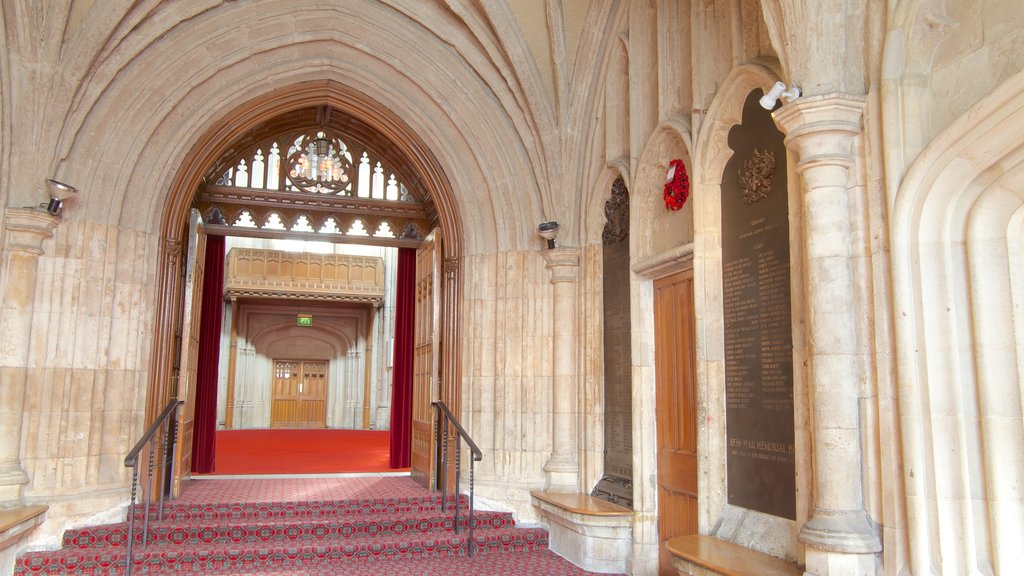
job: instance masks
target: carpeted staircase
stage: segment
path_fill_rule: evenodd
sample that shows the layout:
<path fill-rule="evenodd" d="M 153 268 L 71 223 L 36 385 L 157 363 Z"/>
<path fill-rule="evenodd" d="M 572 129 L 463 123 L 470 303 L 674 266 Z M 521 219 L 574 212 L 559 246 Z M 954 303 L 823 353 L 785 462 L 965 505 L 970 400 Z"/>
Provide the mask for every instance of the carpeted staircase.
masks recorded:
<path fill-rule="evenodd" d="M 461 502 L 459 534 L 453 530 L 453 500 L 450 496 L 446 512 L 442 512 L 441 497 L 425 491 L 421 494 L 309 501 L 307 492 L 297 490 L 301 499 L 268 501 L 262 497 L 232 501 L 230 496 L 214 502 L 183 499 L 166 504 L 162 521 L 157 521 L 155 511 L 151 514 L 148 546 L 141 546 L 141 508 L 137 511 L 132 574 L 199 573 L 207 574 L 414 575 L 460 576 L 473 574 L 558 575 L 585 575 L 583 571 L 547 550 L 547 532 L 542 528 L 517 528 L 510 513 L 478 511 L 474 512 L 474 556 L 468 557 L 468 532 L 465 527 L 466 502 Z M 124 522 L 67 531 L 61 550 L 25 553 L 17 559 L 15 574 L 124 574 L 126 560 L 128 524 Z M 406 486 L 396 492 L 416 492 Z"/>

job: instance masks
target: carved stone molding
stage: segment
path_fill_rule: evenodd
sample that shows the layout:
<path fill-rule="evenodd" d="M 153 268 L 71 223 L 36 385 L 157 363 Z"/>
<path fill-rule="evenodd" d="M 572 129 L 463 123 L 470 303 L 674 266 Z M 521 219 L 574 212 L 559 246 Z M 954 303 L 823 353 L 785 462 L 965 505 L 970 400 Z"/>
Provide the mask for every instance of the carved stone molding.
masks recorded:
<path fill-rule="evenodd" d="M 460 264 L 458 257 L 446 257 L 444 261 L 443 267 L 446 278 L 450 280 L 454 279 L 458 271 Z"/>
<path fill-rule="evenodd" d="M 6 235 L 4 246 L 6 250 L 13 252 L 19 252 L 38 256 L 43 254 L 42 244 L 46 240 L 52 238 L 54 230 L 61 221 L 60 217 L 43 210 L 35 208 L 7 208 L 5 214 L 5 220 L 4 224 Z"/>
<path fill-rule="evenodd" d="M 578 280 L 580 257 L 580 250 L 577 248 L 571 248 L 559 247 L 544 251 L 543 255 L 546 262 L 546 268 L 551 271 L 551 283 L 570 282 L 574 282 Z"/>

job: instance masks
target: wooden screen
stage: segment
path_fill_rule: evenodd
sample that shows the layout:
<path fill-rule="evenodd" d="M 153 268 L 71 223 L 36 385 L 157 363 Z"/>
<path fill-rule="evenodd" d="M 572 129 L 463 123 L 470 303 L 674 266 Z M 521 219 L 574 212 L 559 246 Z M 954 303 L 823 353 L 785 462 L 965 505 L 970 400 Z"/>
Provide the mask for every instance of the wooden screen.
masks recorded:
<path fill-rule="evenodd" d="M 657 398 L 658 494 L 658 520 L 660 551 L 660 576 L 677 576 L 672 564 L 672 557 L 665 547 L 665 542 L 673 537 L 697 532 L 697 447 L 695 381 L 695 342 L 693 284 L 692 270 L 686 270 L 655 281 L 654 288 L 656 393 Z"/>
<path fill-rule="evenodd" d="M 275 360 L 272 388 L 271 421 L 271 428 L 326 428 L 327 362 L 319 360 L 306 361 L 298 360 Z"/>

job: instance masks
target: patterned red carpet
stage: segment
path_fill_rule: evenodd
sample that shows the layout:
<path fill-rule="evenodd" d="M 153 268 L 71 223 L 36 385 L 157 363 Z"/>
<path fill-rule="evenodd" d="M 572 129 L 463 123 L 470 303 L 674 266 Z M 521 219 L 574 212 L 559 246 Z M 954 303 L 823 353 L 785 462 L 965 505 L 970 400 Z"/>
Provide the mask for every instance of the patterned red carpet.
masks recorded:
<path fill-rule="evenodd" d="M 390 431 L 324 429 L 246 429 L 242 430 L 222 430 L 216 432 L 215 475 L 271 474 L 311 474 L 367 472 L 389 472 Z"/>
<path fill-rule="evenodd" d="M 460 514 L 460 532 L 454 532 L 453 497 L 443 507 L 440 496 L 423 489 L 406 476 L 282 479 L 202 479 L 189 482 L 180 498 L 166 505 L 162 521 L 151 515 L 148 546 L 143 547 L 137 531 L 132 559 L 133 574 L 200 573 L 218 575 L 315 575 L 392 576 L 409 575 L 468 576 L 472 575 L 583 576 L 589 574 L 548 550 L 547 532 L 542 528 L 518 527 L 509 513 L 476 510 L 474 515 L 473 556 L 469 557 L 465 497 Z M 125 574 L 128 523 L 124 522 L 66 531 L 61 550 L 25 553 L 17 559 L 15 574 Z M 136 526 L 141 525 L 142 509 L 136 508 Z"/>

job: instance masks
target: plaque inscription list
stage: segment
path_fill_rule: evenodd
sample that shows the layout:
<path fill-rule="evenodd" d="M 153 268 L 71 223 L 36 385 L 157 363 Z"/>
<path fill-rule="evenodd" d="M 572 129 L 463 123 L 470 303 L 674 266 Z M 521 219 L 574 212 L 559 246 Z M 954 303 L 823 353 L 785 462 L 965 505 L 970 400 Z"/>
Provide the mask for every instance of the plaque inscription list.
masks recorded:
<path fill-rule="evenodd" d="M 730 504 L 795 520 L 795 476 L 792 344 L 788 204 L 783 136 L 773 124 L 770 114 L 756 104 L 762 92 L 758 89 L 749 95 L 744 108 L 743 123 L 730 130 L 729 143 L 734 153 L 724 169 L 722 189 L 723 247 L 723 299 L 724 303 L 728 497 Z"/>

